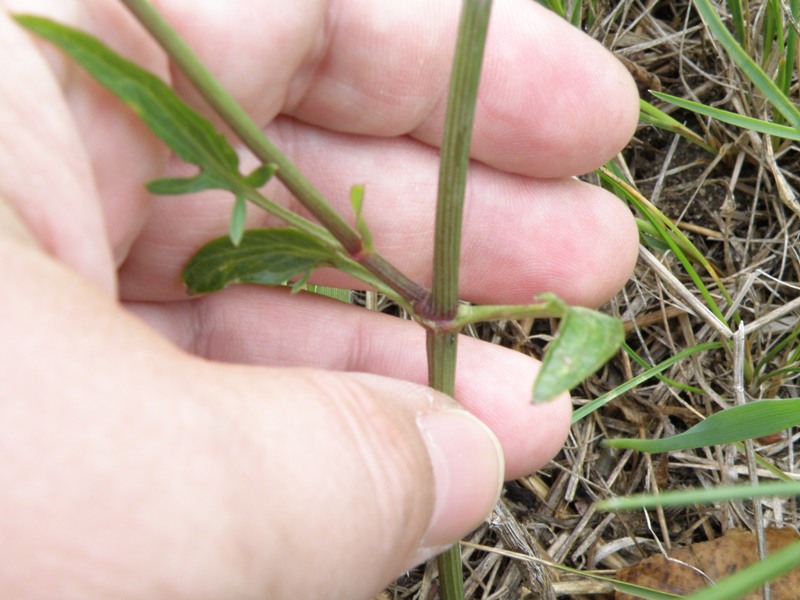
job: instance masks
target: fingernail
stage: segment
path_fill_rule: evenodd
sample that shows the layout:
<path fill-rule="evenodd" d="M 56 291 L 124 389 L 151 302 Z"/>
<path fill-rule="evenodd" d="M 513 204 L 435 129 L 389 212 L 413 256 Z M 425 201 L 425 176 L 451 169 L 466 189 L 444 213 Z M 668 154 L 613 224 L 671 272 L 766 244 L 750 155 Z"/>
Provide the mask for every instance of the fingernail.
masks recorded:
<path fill-rule="evenodd" d="M 433 468 L 436 495 L 434 512 L 421 546 L 419 561 L 437 553 L 442 546 L 451 544 L 479 525 L 487 516 L 499 497 L 504 475 L 504 460 L 499 442 L 491 430 L 477 418 L 462 410 L 447 410 L 442 412 L 432 413 L 419 417 L 418 424 L 427 444 Z"/>

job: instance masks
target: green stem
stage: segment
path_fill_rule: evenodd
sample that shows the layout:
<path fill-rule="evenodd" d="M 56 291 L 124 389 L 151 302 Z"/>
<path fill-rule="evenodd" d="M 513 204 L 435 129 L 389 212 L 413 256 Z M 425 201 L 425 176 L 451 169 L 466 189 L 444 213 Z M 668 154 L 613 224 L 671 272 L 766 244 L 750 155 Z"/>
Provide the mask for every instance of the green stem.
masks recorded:
<path fill-rule="evenodd" d="M 491 0 L 463 0 L 450 86 L 441 153 L 436 218 L 432 291 L 426 313 L 433 323 L 451 321 L 458 312 L 458 289 L 462 219 L 472 130 L 485 42 L 491 9 Z M 452 328 L 428 327 L 427 338 L 429 385 L 453 397 L 455 389 L 456 348 L 458 332 Z M 447 600 L 461 600 L 464 596 L 459 545 L 455 545 L 437 558 L 442 599 Z"/>
<path fill-rule="evenodd" d="M 455 375 L 457 340 L 458 333 L 429 329 L 427 335 L 428 364 L 429 374 L 429 385 L 435 389 L 454 397 L 455 385 Z M 442 553 L 437 558 L 437 567 L 440 583 L 440 595 L 443 600 L 464 600 L 463 579 L 460 548 L 459 544 L 455 544 Z"/>
<path fill-rule="evenodd" d="M 332 235 L 336 238 L 348 253 L 414 305 L 421 305 L 428 297 L 427 290 L 401 273 L 378 254 L 365 253 L 361 235 L 342 218 L 313 185 L 285 155 L 265 137 L 260 128 L 222 86 L 171 26 L 158 12 L 149 0 L 121 0 L 180 68 L 214 109 L 257 157 L 265 163 L 274 163 L 277 167 L 276 176 Z"/>
<path fill-rule="evenodd" d="M 257 190 L 253 189 L 249 189 L 244 194 L 245 198 L 256 205 L 290 225 L 317 238 L 324 243 L 337 248 L 342 248 L 335 238 L 325 229 L 296 213 L 269 199 L 264 196 Z"/>
<path fill-rule="evenodd" d="M 491 0 L 464 0 L 455 57 L 451 79 L 441 153 L 436 216 L 436 241 L 434 250 L 433 281 L 431 304 L 434 318 L 448 318 L 454 316 L 458 303 L 458 281 L 463 207 L 469 163 L 470 144 L 486 35 L 491 7 Z"/>

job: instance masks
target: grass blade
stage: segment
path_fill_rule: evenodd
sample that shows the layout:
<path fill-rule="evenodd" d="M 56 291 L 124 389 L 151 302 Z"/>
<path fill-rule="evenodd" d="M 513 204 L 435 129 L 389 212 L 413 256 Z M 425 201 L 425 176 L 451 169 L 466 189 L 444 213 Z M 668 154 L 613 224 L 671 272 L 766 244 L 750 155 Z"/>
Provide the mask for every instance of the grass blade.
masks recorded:
<path fill-rule="evenodd" d="M 678 134 L 712 154 L 717 154 L 717 151 L 696 133 L 672 117 L 643 99 L 640 99 L 640 120 L 656 127 Z M 651 93 L 658 95 L 651 90 Z"/>
<path fill-rule="evenodd" d="M 657 92 L 650 92 L 660 99 L 680 107 L 718 120 L 735 126 L 770 135 L 791 140 L 800 141 L 800 129 L 765 121 L 712 107 L 696 102 Z"/>
<path fill-rule="evenodd" d="M 656 453 L 725 444 L 761 437 L 782 431 L 800 424 L 800 397 L 790 399 L 778 399 L 762 400 L 725 409 L 710 416 L 681 434 L 662 439 L 641 440 L 637 439 L 613 439 L 602 442 L 605 447 L 635 449 L 643 452 Z"/>
<path fill-rule="evenodd" d="M 601 168 L 596 171 L 604 185 L 608 186 L 617 195 L 635 207 L 653 226 L 665 244 L 669 246 L 697 287 L 704 299 L 707 306 L 722 323 L 727 322 L 717 303 L 697 272 L 692 265 L 690 259 L 704 267 L 716 284 L 718 289 L 728 303 L 732 303 L 730 296 L 715 270 L 703 255 L 680 230 L 676 225 L 648 200 L 641 195 L 636 188 L 613 170 L 613 163 L 609 163 L 609 168 Z"/>
<path fill-rule="evenodd" d="M 748 485 L 719 486 L 707 488 L 697 488 L 667 492 L 659 494 L 642 494 L 608 499 L 597 503 L 596 508 L 601 511 L 620 511 L 646 509 L 652 509 L 660 507 L 690 506 L 700 504 L 710 504 L 718 502 L 744 500 L 757 498 L 788 497 L 800 495 L 800 481 L 781 481 L 766 483 L 754 486 Z"/>
<path fill-rule="evenodd" d="M 572 419 L 572 423 L 576 423 L 623 394 L 664 371 L 676 363 L 697 352 L 718 349 L 724 346 L 718 342 L 708 342 L 687 349 L 673 356 L 659 364 L 649 369 L 625 383 L 581 407 L 574 411 Z"/>
<path fill-rule="evenodd" d="M 800 111 L 786 96 L 781 90 L 736 41 L 732 34 L 727 29 L 709 0 L 694 0 L 694 4 L 708 26 L 736 64 L 740 67 L 750 80 L 766 97 L 775 108 L 782 114 L 789 124 L 796 128 L 800 128 Z"/>

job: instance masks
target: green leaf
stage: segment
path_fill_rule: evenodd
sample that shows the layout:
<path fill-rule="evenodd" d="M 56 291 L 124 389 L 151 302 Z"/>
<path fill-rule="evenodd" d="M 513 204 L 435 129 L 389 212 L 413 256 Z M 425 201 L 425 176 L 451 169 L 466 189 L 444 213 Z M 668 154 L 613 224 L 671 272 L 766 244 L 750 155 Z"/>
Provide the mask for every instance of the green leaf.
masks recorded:
<path fill-rule="evenodd" d="M 176 195 L 185 194 L 203 191 L 210 189 L 221 188 L 226 189 L 225 183 L 206 172 L 202 172 L 195 176 L 188 178 L 164 178 L 151 181 L 146 184 L 146 187 L 151 193 L 161 195 Z"/>
<path fill-rule="evenodd" d="M 204 246 L 189 260 L 182 273 L 182 278 L 190 294 L 208 293 L 219 290 L 233 283 L 251 283 L 274 286 L 298 279 L 304 282 L 315 268 L 334 265 L 338 262 L 336 253 L 309 235 L 292 228 L 271 228 L 245 231 L 238 246 L 234 245 L 228 236 L 215 239 Z"/>
<path fill-rule="evenodd" d="M 229 237 L 234 246 L 239 246 L 243 237 L 245 230 L 245 225 L 247 214 L 247 206 L 244 197 L 237 195 L 235 200 L 229 225 Z"/>
<path fill-rule="evenodd" d="M 352 297 L 352 292 L 350 289 L 342 288 L 336 288 L 327 286 L 309 285 L 305 288 L 311 292 L 331 298 L 347 304 L 353 304 Z"/>
<path fill-rule="evenodd" d="M 249 185 L 255 189 L 257 189 L 265 185 L 277 171 L 278 167 L 273 162 L 261 165 L 244 178 Z"/>
<path fill-rule="evenodd" d="M 708 106 L 703 104 L 658 92 L 650 92 L 660 99 L 680 107 L 718 120 L 742 128 L 782 138 L 800 141 L 800 129 L 773 123 Z"/>
<path fill-rule="evenodd" d="M 643 452 L 656 453 L 732 443 L 773 434 L 800 424 L 800 397 L 791 399 L 780 399 L 762 400 L 729 408 L 716 413 L 681 434 L 663 439 L 642 440 L 630 439 L 615 439 L 603 441 L 603 445 L 607 447 L 636 449 Z"/>
<path fill-rule="evenodd" d="M 553 399 L 559 394 L 577 385 L 604 364 L 617 350 L 624 340 L 624 329 L 622 323 L 617 319 L 590 309 L 578 307 L 570 307 L 561 322 L 557 337 L 550 345 L 545 353 L 541 370 L 535 381 L 533 389 L 533 402 L 541 402 Z"/>
<path fill-rule="evenodd" d="M 215 188 L 225 189 L 237 194 L 251 188 L 251 181 L 239 173 L 239 158 L 229 142 L 205 119 L 184 103 L 170 87 L 161 80 L 132 62 L 120 56 L 95 38 L 80 31 L 44 18 L 30 15 L 15 15 L 17 22 L 34 33 L 54 44 L 80 64 L 100 83 L 116 95 L 140 117 L 144 123 L 182 159 L 199 167 L 202 173 L 187 179 L 162 179 L 151 183 L 149 189 L 155 193 L 175 194 Z M 259 172 L 256 180 L 263 180 L 263 173 Z"/>

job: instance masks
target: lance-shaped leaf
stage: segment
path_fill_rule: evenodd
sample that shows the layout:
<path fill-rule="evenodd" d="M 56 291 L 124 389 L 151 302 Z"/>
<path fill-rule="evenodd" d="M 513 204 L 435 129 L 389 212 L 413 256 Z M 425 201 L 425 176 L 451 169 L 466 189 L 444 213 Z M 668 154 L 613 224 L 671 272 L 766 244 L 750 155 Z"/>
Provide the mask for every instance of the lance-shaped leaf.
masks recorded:
<path fill-rule="evenodd" d="M 590 309 L 570 306 L 560 324 L 558 334 L 545 353 L 541 370 L 534 383 L 533 392 L 533 402 L 547 401 L 577 385 L 603 365 L 618 349 L 624 338 L 624 329 L 621 322 L 617 319 Z"/>
<path fill-rule="evenodd" d="M 218 238 L 203 246 L 187 263 L 182 273 L 182 278 L 190 294 L 212 293 L 234 283 L 251 283 L 274 286 L 294 280 L 306 280 L 316 268 L 336 265 L 339 261 L 335 252 L 311 236 L 293 228 L 252 229 L 244 233 L 239 244 L 235 246 L 229 236 Z"/>
<path fill-rule="evenodd" d="M 609 447 L 635 449 L 643 452 L 656 453 L 732 443 L 770 435 L 800 424 L 800 398 L 763 400 L 736 406 L 721 411 L 712 415 L 683 433 L 663 439 L 642 440 L 632 439 L 614 439 L 605 441 L 603 445 Z"/>
<path fill-rule="evenodd" d="M 153 193 L 170 194 L 193 192 L 209 189 L 225 189 L 238 194 L 265 182 L 274 170 L 260 169 L 246 177 L 239 172 L 239 158 L 229 142 L 203 117 L 185 104 L 169 86 L 160 79 L 132 62 L 120 56 L 94 37 L 80 31 L 44 18 L 30 15 L 18 15 L 14 18 L 24 27 L 57 46 L 82 66 L 100 83 L 116 95 L 139 116 L 146 125 L 182 159 L 200 168 L 200 173 L 188 179 L 163 179 L 150 183 L 149 188 Z"/>

